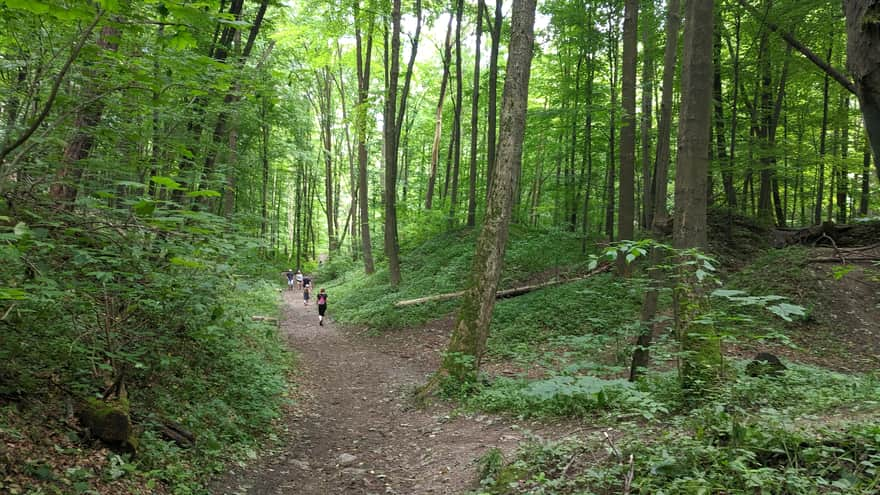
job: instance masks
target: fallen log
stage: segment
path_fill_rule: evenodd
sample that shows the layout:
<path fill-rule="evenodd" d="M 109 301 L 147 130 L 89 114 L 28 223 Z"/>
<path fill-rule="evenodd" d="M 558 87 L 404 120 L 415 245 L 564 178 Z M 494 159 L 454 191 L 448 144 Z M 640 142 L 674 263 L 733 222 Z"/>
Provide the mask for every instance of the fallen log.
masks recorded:
<path fill-rule="evenodd" d="M 597 274 L 611 270 L 612 264 L 604 264 L 581 276 L 568 279 L 554 280 L 546 282 L 497 291 L 496 294 L 496 299 L 518 296 L 535 290 L 577 281 L 585 279 Z M 406 300 L 398 301 L 393 304 L 394 307 L 404 307 L 429 302 L 438 302 L 456 298 L 464 295 L 464 290 L 451 293 L 447 293 Z"/>
<path fill-rule="evenodd" d="M 774 231 L 776 238 L 775 246 L 782 247 L 799 244 L 813 247 L 834 245 L 839 248 L 863 246 L 867 244 L 875 244 L 880 237 L 880 221 L 859 222 L 848 224 L 838 224 L 826 221 L 821 224 L 799 229 L 778 229 Z"/>

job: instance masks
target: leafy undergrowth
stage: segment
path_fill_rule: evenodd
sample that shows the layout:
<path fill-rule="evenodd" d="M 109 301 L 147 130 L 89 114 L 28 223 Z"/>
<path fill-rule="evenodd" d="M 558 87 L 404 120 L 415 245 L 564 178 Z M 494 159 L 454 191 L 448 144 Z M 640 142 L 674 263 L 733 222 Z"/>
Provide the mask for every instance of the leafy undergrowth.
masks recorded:
<path fill-rule="evenodd" d="M 880 364 L 880 328 L 876 316 L 880 303 L 880 269 L 870 265 L 815 263 L 809 260 L 814 257 L 834 256 L 822 250 L 802 247 L 791 247 L 786 249 L 770 250 L 757 257 L 752 263 L 730 276 L 729 285 L 755 295 L 775 294 L 785 296 L 806 309 L 806 316 L 784 326 L 785 336 L 801 352 L 799 358 L 841 370 L 862 371 L 876 369 Z M 739 324 L 738 335 L 744 337 L 766 334 L 774 324 L 764 315 L 748 311 L 748 320 Z"/>
<path fill-rule="evenodd" d="M 652 348 L 653 368 L 636 384 L 626 379 L 646 281 L 637 277 L 623 280 L 608 273 L 502 300 L 496 303 L 483 378 L 459 391 L 449 390 L 465 410 L 492 412 L 520 418 L 561 418 L 583 425 L 580 434 L 560 439 L 534 438 L 511 455 L 493 449 L 482 459 L 481 494 L 603 494 L 784 493 L 788 494 L 843 493 L 866 494 L 880 492 L 880 377 L 870 373 L 845 374 L 814 356 L 849 334 L 841 329 L 841 309 L 845 298 L 869 303 L 859 312 L 847 305 L 847 314 L 871 321 L 872 296 L 846 291 L 838 284 L 850 277 L 855 285 L 877 283 L 870 269 L 840 271 L 837 267 L 814 267 L 805 248 L 766 250 L 769 234 L 758 226 L 734 218 L 728 233 L 722 232 L 725 217 L 716 215 L 715 243 L 722 281 L 707 283 L 711 310 L 704 321 L 712 321 L 728 356 L 724 380 L 697 402 L 683 397 L 675 366 L 680 354 L 671 331 L 657 330 Z M 394 301 L 462 289 L 472 249 L 472 237 L 462 230 L 432 240 L 404 254 L 404 283 L 399 292 L 389 292 L 386 273 L 369 278 L 357 274 L 359 266 L 337 278 L 338 308 L 343 319 L 381 329 L 414 326 L 455 311 L 455 301 L 392 309 Z M 583 273 L 586 263 L 575 237 L 519 232 L 513 236 L 505 270 L 504 287 L 550 278 L 547 273 Z M 788 369 L 780 376 L 748 376 L 743 357 L 764 349 L 781 355 Z M 672 319 L 670 291 L 661 292 L 658 322 Z M 871 353 L 873 347 L 863 345 L 860 354 L 840 344 L 851 362 Z"/>
<path fill-rule="evenodd" d="M 332 289 L 334 318 L 341 323 L 364 325 L 376 331 L 404 328 L 418 325 L 454 310 L 458 304 L 456 300 L 426 303 L 399 308 L 392 307 L 394 302 L 463 290 L 467 281 L 474 247 L 474 230 L 460 229 L 436 236 L 401 253 L 402 284 L 396 291 L 390 288 L 387 268 L 381 267 L 371 276 L 363 275 L 363 265 L 352 261 L 337 259 L 325 264 L 318 274 L 319 285 Z M 586 259 L 580 252 L 580 238 L 570 233 L 559 231 L 536 231 L 512 227 L 500 288 L 509 288 L 545 280 L 549 278 L 585 271 Z"/>
<path fill-rule="evenodd" d="M 638 385 L 597 379 L 566 381 L 552 379 L 493 388 L 492 397 L 507 409 L 524 414 L 589 415 L 592 427 L 583 434 L 553 440 L 534 438 L 508 459 L 492 451 L 484 458 L 480 494 L 528 494 L 622 493 L 629 484 L 632 493 L 652 494 L 733 493 L 771 493 L 804 494 L 823 493 L 872 494 L 880 488 L 880 401 L 880 381 L 876 375 L 852 376 L 794 364 L 781 376 L 747 377 L 740 362 L 734 366 L 735 376 L 698 407 L 686 406 L 678 395 L 677 377 L 669 373 L 654 373 Z M 482 405 L 491 405 L 484 395 Z"/>
<path fill-rule="evenodd" d="M 227 223 L 209 214 L 170 209 L 156 203 L 136 218 L 125 209 L 83 208 L 77 216 L 43 212 L 36 206 L 9 213 L 0 235 L 0 279 L 4 280 L 0 300 L 0 493 L 131 493 L 204 493 L 204 480 L 236 457 L 252 456 L 280 414 L 287 391 L 286 375 L 292 364 L 274 325 L 252 321 L 251 315 L 274 315 L 278 310 L 278 288 L 254 280 L 263 278 L 257 248 L 245 235 L 230 234 Z M 125 384 L 115 392 L 128 400 L 138 442 L 136 449 L 108 446 L 89 436 L 75 417 L 80 403 L 102 395 L 111 383 Z M 195 435 L 195 447 L 181 446 L 161 436 L 162 424 L 174 422 Z"/>

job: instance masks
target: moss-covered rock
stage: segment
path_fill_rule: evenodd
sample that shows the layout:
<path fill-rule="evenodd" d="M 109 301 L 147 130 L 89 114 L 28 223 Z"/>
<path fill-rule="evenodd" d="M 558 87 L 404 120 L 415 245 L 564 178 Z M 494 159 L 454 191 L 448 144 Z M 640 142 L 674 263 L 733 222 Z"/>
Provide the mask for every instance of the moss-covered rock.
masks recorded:
<path fill-rule="evenodd" d="M 110 444 L 123 447 L 132 451 L 137 451 L 138 439 L 132 427 L 130 416 L 130 406 L 127 400 L 123 399 L 110 403 L 94 398 L 90 398 L 80 404 L 78 415 L 81 425 L 89 431 L 92 436 Z"/>

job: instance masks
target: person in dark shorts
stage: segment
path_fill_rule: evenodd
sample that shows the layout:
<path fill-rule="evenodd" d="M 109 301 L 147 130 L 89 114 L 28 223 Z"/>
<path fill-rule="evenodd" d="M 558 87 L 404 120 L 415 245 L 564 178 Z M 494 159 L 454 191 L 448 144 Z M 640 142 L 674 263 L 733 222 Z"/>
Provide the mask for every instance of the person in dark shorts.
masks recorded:
<path fill-rule="evenodd" d="M 323 327 L 323 321 L 327 306 L 327 297 L 328 297 L 324 288 L 321 288 L 317 297 L 317 301 L 319 317 L 319 325 Z"/>
<path fill-rule="evenodd" d="M 309 301 L 310 297 L 310 287 L 306 284 L 303 289 L 303 294 L 304 306 L 308 306 Z"/>

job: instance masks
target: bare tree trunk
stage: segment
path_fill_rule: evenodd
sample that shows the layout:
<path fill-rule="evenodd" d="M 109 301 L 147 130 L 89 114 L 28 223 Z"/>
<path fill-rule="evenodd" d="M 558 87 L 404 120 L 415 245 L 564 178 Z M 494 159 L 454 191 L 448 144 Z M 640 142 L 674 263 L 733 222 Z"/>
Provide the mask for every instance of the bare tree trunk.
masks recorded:
<path fill-rule="evenodd" d="M 425 208 L 429 210 L 432 209 L 434 192 L 439 159 L 441 135 L 442 135 L 442 122 L 443 108 L 449 76 L 449 72 L 451 59 L 451 37 L 453 16 L 450 15 L 444 44 L 443 61 L 443 73 L 441 77 L 441 81 L 437 106 L 435 114 L 435 125 L 430 168 L 427 187 Z"/>
<path fill-rule="evenodd" d="M 709 134 L 711 123 L 711 89 L 713 73 L 712 53 L 713 23 L 713 0 L 687 2 L 686 23 L 683 52 L 679 138 L 675 188 L 675 215 L 673 243 L 676 248 L 705 248 L 707 244 L 707 182 L 710 149 Z M 700 284 L 696 282 L 689 290 L 676 290 L 678 315 L 681 323 L 679 334 L 684 355 L 680 368 L 683 390 L 692 398 L 718 380 L 722 360 L 719 339 L 712 325 L 699 319 L 704 308 L 701 302 L 707 296 L 700 293 Z M 688 274 L 690 280 L 696 280 L 693 274 Z"/>
<path fill-rule="evenodd" d="M 459 178 L 461 159 L 461 116 L 463 105 L 463 82 L 462 57 L 461 53 L 462 47 L 461 34 L 463 10 L 463 0 L 457 0 L 456 16 L 456 89 L 455 104 L 453 122 L 453 138 L 454 146 L 453 169 L 451 179 L 452 191 L 450 200 L 449 221 L 450 228 L 456 224 L 456 214 L 457 210 Z"/>
<path fill-rule="evenodd" d="M 680 0 L 669 0 L 666 27 L 666 46 L 664 50 L 664 70 L 662 84 L 660 118 L 658 125 L 658 132 L 656 152 L 654 185 L 655 205 L 661 200 L 665 207 L 661 210 L 655 208 L 655 217 L 654 222 L 666 223 L 665 205 L 667 200 L 668 174 L 670 158 L 670 135 L 671 129 L 674 83 L 677 64 L 678 38 L 681 22 Z"/>
<path fill-rule="evenodd" d="M 474 56 L 474 71 L 472 97 L 471 117 L 470 124 L 471 128 L 470 145 L 469 180 L 468 203 L 468 209 L 466 225 L 470 227 L 475 226 L 476 208 L 477 157 L 478 124 L 480 85 L 480 63 L 482 27 L 482 12 L 484 8 L 484 0 L 478 0 L 475 49 Z"/>
<path fill-rule="evenodd" d="M 636 120 L 635 112 L 636 100 L 636 73 L 638 29 L 638 0 L 626 0 L 623 25 L 622 96 L 622 117 L 620 131 L 620 175 L 618 224 L 618 237 L 622 240 L 630 240 L 634 239 L 635 197 L 634 189 L 635 179 L 635 142 Z M 626 275 L 630 273 L 629 264 L 621 257 L 618 266 L 618 273 Z"/>
<path fill-rule="evenodd" d="M 614 214 L 615 208 L 616 162 L 615 158 L 616 140 L 615 130 L 617 126 L 617 104 L 618 40 L 615 26 L 616 22 L 613 18 L 617 11 L 616 7 L 608 11 L 609 43 L 610 48 L 608 54 L 611 73 L 610 98 L 610 110 L 609 147 L 607 169 L 605 223 L 605 233 L 609 241 L 614 241 Z"/>
<path fill-rule="evenodd" d="M 819 160 L 817 175 L 816 200 L 814 218 L 814 224 L 820 224 L 822 221 L 822 214 L 823 196 L 825 184 L 825 166 L 826 144 L 828 125 L 829 87 L 829 76 L 826 72 L 824 79 L 823 86 L 823 112 L 820 135 Z M 827 53 L 827 59 L 831 60 L 834 37 L 832 32 L 829 38 L 829 43 Z"/>
<path fill-rule="evenodd" d="M 642 183 L 642 214 L 640 218 L 640 226 L 646 230 L 650 229 L 653 218 L 653 211 L 654 205 L 652 193 L 651 142 L 652 113 L 654 84 L 654 61 L 653 57 L 654 45 L 654 39 L 653 30 L 644 25 L 642 29 L 643 59 L 643 64 L 641 84 L 642 91 L 641 114 L 641 161 Z M 655 13 L 653 2 L 646 2 L 643 16 L 646 19 L 654 18 Z"/>
<path fill-rule="evenodd" d="M 374 273 L 374 264 L 372 255 L 369 219 L 368 189 L 366 133 L 368 125 L 366 107 L 369 98 L 370 68 L 373 38 L 374 18 L 369 14 L 366 48 L 363 44 L 361 26 L 362 20 L 360 7 L 357 1 L 354 6 L 355 21 L 358 83 L 358 100 L 356 121 L 357 129 L 358 169 L 358 200 L 362 249 L 365 272 L 369 274 Z"/>
<path fill-rule="evenodd" d="M 488 202 L 485 220 L 476 245 L 470 276 L 447 352 L 441 365 L 444 372 L 461 383 L 474 379 L 485 351 L 497 287 L 501 272 L 507 240 L 514 193 L 521 165 L 529 80 L 534 38 L 533 27 L 537 0 L 514 0 L 512 13 L 511 38 L 501 113 L 501 129 L 494 183 Z"/>
<path fill-rule="evenodd" d="M 502 23 L 502 0 L 495 0 L 495 9 L 491 32 L 492 42 L 490 52 L 489 77 L 487 91 L 487 159 L 486 194 L 488 199 L 493 181 L 497 144 L 496 133 L 498 61 Z"/>
<path fill-rule="evenodd" d="M 670 0 L 667 6 L 666 35 L 666 46 L 664 55 L 664 70 L 661 103 L 661 118 L 658 128 L 658 144 L 654 182 L 655 188 L 652 225 L 652 237 L 659 238 L 663 235 L 668 217 L 667 204 L 667 193 L 669 154 L 669 136 L 671 113 L 672 94 L 676 64 L 677 49 L 680 23 L 680 5 L 678 0 Z M 650 286 L 646 292 L 640 315 L 640 331 L 633 354 L 630 373 L 630 380 L 635 380 L 650 363 L 650 347 L 652 343 L 660 289 L 665 276 L 658 267 L 663 259 L 659 249 L 655 248 L 651 251 L 650 264 L 654 268 L 649 270 Z M 661 151 L 661 145 L 664 141 L 665 151 Z"/>

